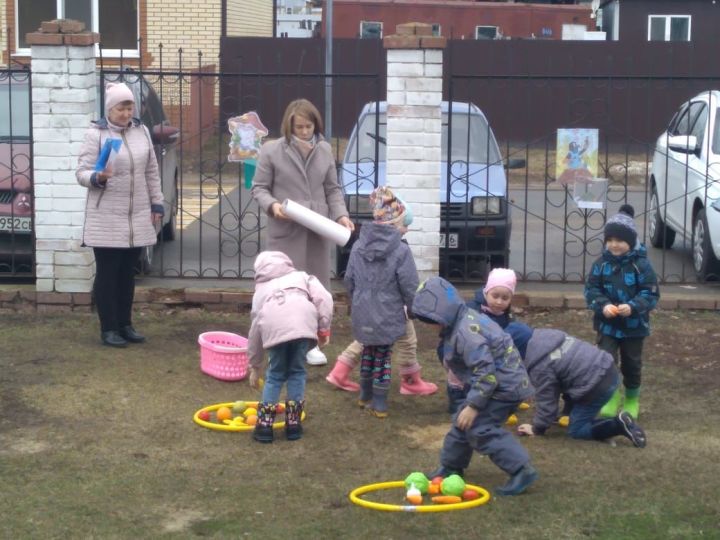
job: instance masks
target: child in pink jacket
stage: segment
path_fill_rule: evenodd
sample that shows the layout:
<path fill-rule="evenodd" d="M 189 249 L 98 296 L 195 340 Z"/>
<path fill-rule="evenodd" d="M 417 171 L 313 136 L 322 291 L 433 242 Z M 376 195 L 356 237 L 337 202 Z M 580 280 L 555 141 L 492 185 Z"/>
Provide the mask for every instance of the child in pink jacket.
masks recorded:
<path fill-rule="evenodd" d="M 306 378 L 305 359 L 307 351 L 316 345 L 325 346 L 329 341 L 333 309 L 332 296 L 316 277 L 295 269 L 289 257 L 280 251 L 266 251 L 259 253 L 254 264 L 255 278 L 255 289 L 252 305 L 248 347 L 250 366 L 250 384 L 253 388 L 260 389 L 259 380 L 262 373 L 263 349 L 267 349 L 269 359 L 261 401 L 258 405 L 258 419 L 253 436 L 258 442 L 269 443 L 273 441 L 273 426 L 277 404 L 283 384 L 287 382 L 286 421 L 286 435 L 288 440 L 299 440 L 302 435 L 301 417 L 304 406 L 304 395 Z"/>

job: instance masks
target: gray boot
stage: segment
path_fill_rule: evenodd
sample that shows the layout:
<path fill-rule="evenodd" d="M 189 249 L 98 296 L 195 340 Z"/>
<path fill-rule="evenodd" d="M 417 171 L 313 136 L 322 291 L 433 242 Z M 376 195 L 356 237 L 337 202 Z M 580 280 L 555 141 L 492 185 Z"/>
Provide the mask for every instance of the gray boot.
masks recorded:
<path fill-rule="evenodd" d="M 371 402 L 373 394 L 373 380 L 371 376 L 366 377 L 361 372 L 360 383 L 360 393 L 358 401 L 358 405 L 362 408 L 369 406 Z"/>
<path fill-rule="evenodd" d="M 372 402 L 368 409 L 369 412 L 374 416 L 378 418 L 386 418 L 388 415 L 387 396 L 389 388 L 389 383 L 387 384 L 373 384 L 372 389 Z"/>

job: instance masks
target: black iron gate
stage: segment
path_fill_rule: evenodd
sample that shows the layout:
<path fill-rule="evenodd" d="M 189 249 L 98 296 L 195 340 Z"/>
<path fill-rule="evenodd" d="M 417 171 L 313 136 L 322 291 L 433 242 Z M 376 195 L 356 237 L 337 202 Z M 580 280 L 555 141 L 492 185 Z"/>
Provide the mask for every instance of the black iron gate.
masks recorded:
<path fill-rule="evenodd" d="M 31 101 L 32 89 L 31 72 L 26 69 L 5 69 L 0 70 L 0 277 L 33 278 L 35 274 L 34 255 L 34 226 L 33 211 L 34 205 L 32 139 L 32 112 Z"/>
<path fill-rule="evenodd" d="M 468 111 L 475 104 L 487 115 L 486 135 L 473 144 L 471 130 L 455 130 L 455 113 L 450 118 L 446 143 L 447 192 L 459 194 L 464 204 L 461 210 L 444 209 L 441 230 L 457 236 L 441 250 L 441 264 L 454 279 L 468 281 L 483 280 L 489 268 L 501 265 L 512 267 L 526 280 L 584 282 L 593 261 L 602 254 L 604 222 L 624 204 L 633 205 L 639 240 L 647 245 L 648 254 L 661 282 L 685 282 L 718 277 L 713 271 L 698 275 L 693 266 L 699 242 L 690 224 L 678 230 L 673 242 L 662 244 L 650 225 L 664 224 L 672 201 L 692 196 L 693 188 L 675 189 L 675 198 L 653 198 L 654 191 L 666 188 L 657 181 L 667 167 L 667 153 L 655 155 L 657 141 L 668 139 L 667 124 L 684 101 L 718 86 L 720 77 L 687 74 L 684 66 L 669 66 L 661 76 L 645 74 L 643 69 L 626 69 L 634 60 L 626 57 L 616 65 L 600 63 L 572 70 L 562 69 L 562 43 L 556 48 L 536 44 L 555 53 L 529 68 L 522 59 L 514 65 L 498 65 L 497 58 L 509 58 L 513 43 L 481 45 L 450 42 L 446 58 L 446 95 L 455 108 Z M 704 197 L 697 197 L 695 216 L 700 215 L 698 206 L 710 206 L 714 199 L 712 173 L 705 169 Z M 678 184 L 692 174 L 688 152 L 681 160 Z M 472 146 L 486 146 L 480 153 L 485 162 L 477 163 Z M 502 154 L 493 159 L 493 133 Z M 573 158 L 584 171 L 567 171 Z M 495 191 L 487 187 L 493 173 L 498 180 Z M 459 145 L 453 138 L 457 132 L 468 139 Z M 490 64 L 475 60 L 490 57 L 496 60 Z M 492 169 L 504 163 L 504 174 Z M 476 53 L 479 46 L 486 46 L 482 55 Z M 701 147 L 692 151 L 701 154 Z"/>
<path fill-rule="evenodd" d="M 377 71 L 361 71 L 347 65 L 336 73 L 307 69 L 307 65 L 317 65 L 319 60 L 297 49 L 298 40 L 286 41 L 288 57 L 296 62 L 293 67 L 285 61 L 271 66 L 263 64 L 260 51 L 256 57 L 249 53 L 233 54 L 233 39 L 227 38 L 224 42 L 220 67 L 207 63 L 199 53 L 190 64 L 180 49 L 169 61 L 160 48 L 158 69 L 102 68 L 102 82 L 122 80 L 128 83 L 141 101 L 141 118 L 153 134 L 156 154 L 163 173 L 163 190 L 166 201 L 166 223 L 159 233 L 158 244 L 143 255 L 143 268 L 146 273 L 159 276 L 201 278 L 252 278 L 254 258 L 264 245 L 263 229 L 266 217 L 249 194 L 255 165 L 253 161 L 236 162 L 228 159 L 231 134 L 228 128 L 228 119 L 254 110 L 269 130 L 269 138 L 278 138 L 281 117 L 286 106 L 292 99 L 308 96 L 322 113 L 327 90 L 340 91 L 345 99 L 332 101 L 332 117 L 340 120 L 349 115 L 357 115 L 365 101 L 377 100 L 385 80 Z M 337 121 L 330 141 L 339 162 L 347 144 L 348 133 L 343 121 Z M 382 50 L 379 43 L 373 43 L 373 51 L 378 55 Z"/>

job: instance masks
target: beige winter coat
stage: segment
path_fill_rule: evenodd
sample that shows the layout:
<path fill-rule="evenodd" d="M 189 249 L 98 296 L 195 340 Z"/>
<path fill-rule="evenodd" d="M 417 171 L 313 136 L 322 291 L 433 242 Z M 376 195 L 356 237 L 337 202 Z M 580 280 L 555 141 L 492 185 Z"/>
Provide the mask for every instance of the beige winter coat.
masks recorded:
<path fill-rule="evenodd" d="M 152 223 L 151 210 L 162 214 L 163 198 L 158 166 L 149 133 L 143 125 L 136 121 L 128 128 L 117 131 L 111 130 L 104 119 L 91 126 L 87 131 L 81 148 L 76 176 L 79 184 L 88 188 L 83 236 L 83 244 L 92 247 L 130 248 L 156 244 L 157 233 Z M 93 185 L 92 178 L 96 161 L 105 140 L 110 137 L 121 137 L 124 143 L 112 165 L 112 174 L 104 188 Z"/>
<path fill-rule="evenodd" d="M 336 166 L 330 145 L 320 137 L 305 163 L 297 149 L 284 138 L 267 143 L 262 146 L 251 193 L 262 209 L 269 215 L 271 205 L 275 202 L 281 203 L 288 198 L 334 221 L 348 214 L 337 178 Z M 296 268 L 315 276 L 329 291 L 330 287 L 331 242 L 293 221 L 270 218 L 268 222 L 267 250 L 280 251 L 288 255 Z"/>

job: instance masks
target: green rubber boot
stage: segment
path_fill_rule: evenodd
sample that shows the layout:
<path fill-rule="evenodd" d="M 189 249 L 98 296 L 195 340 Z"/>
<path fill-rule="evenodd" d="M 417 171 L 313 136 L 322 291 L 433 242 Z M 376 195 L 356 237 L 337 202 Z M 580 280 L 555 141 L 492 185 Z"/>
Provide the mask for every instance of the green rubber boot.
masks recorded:
<path fill-rule="evenodd" d="M 619 387 L 617 388 L 608 402 L 604 405 L 600 411 L 599 416 L 603 418 L 611 418 L 616 417 L 620 409 L 622 400 L 622 395 Z"/>
<path fill-rule="evenodd" d="M 635 388 L 633 389 L 625 389 L 625 398 L 623 408 L 624 411 L 628 413 L 632 416 L 633 420 L 637 420 L 639 416 L 639 388 Z"/>

